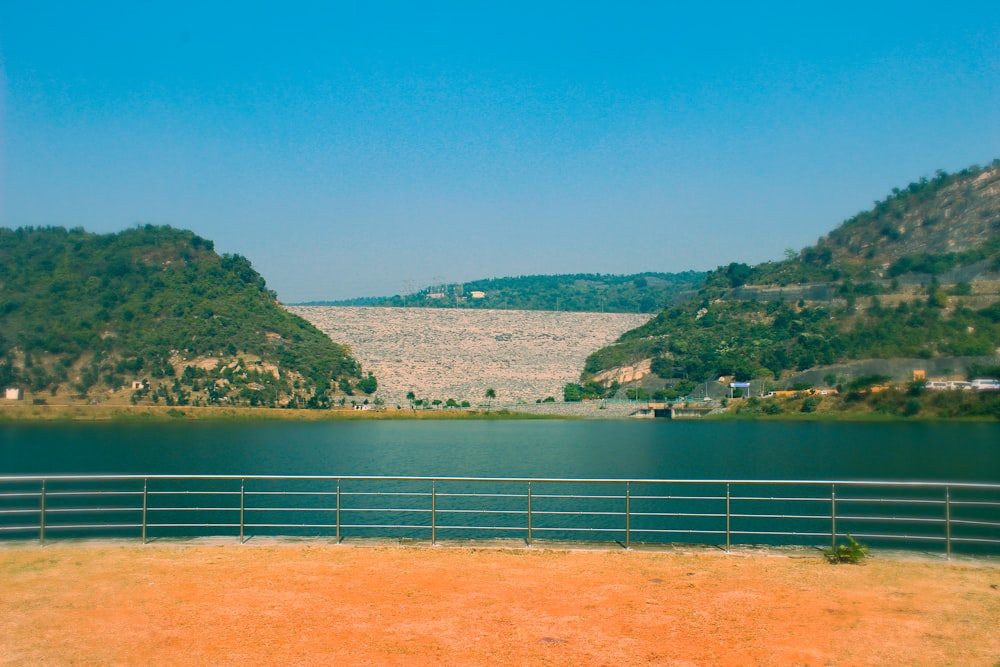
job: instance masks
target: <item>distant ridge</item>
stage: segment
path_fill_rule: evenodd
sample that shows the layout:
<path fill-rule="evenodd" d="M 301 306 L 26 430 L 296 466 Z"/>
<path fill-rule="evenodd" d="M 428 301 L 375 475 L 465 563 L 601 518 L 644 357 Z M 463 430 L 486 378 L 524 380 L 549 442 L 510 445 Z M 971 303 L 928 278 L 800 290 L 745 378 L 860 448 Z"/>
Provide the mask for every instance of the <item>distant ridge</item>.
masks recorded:
<path fill-rule="evenodd" d="M 312 301 L 294 305 L 462 308 L 580 312 L 654 313 L 695 293 L 706 274 L 702 272 L 688 271 L 680 273 L 643 273 L 626 275 L 586 274 L 538 275 L 485 279 L 468 282 L 435 285 L 411 294 L 388 297 L 365 297 L 333 301 Z"/>

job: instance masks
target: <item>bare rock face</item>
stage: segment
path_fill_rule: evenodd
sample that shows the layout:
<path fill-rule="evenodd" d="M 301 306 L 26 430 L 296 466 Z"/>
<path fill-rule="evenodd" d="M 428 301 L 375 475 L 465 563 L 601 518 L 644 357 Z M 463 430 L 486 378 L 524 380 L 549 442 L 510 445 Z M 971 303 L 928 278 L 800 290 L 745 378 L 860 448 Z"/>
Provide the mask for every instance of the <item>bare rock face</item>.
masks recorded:
<path fill-rule="evenodd" d="M 406 394 L 412 390 L 418 398 L 467 400 L 474 406 L 486 403 L 486 389 L 493 388 L 497 395 L 494 404 L 532 403 L 550 396 L 561 401 L 564 384 L 578 381 L 586 356 L 648 320 L 650 315 L 527 311 L 313 306 L 292 306 L 287 309 L 309 321 L 339 343 L 348 344 L 365 371 L 372 371 L 380 382 L 377 394 L 389 405 L 408 405 Z"/>
<path fill-rule="evenodd" d="M 651 365 L 652 359 L 644 359 L 633 365 L 614 368 L 595 374 L 594 380 L 607 385 L 615 381 L 622 384 L 638 381 L 651 373 Z"/>

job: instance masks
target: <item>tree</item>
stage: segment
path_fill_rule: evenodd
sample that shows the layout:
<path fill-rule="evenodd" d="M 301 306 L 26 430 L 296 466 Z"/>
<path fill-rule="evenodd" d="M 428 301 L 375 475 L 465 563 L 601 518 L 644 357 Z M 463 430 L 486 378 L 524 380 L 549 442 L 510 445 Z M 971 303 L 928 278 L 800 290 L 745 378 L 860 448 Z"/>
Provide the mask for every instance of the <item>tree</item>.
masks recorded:
<path fill-rule="evenodd" d="M 487 410 L 489 411 L 491 407 L 491 401 L 496 398 L 496 391 L 492 388 L 488 388 L 485 393 L 485 397 L 488 401 Z"/>
<path fill-rule="evenodd" d="M 410 404 L 411 410 L 415 410 L 415 403 L 416 397 L 415 392 L 411 390 L 407 392 L 406 397 Z"/>
<path fill-rule="evenodd" d="M 726 268 L 726 274 L 732 287 L 739 287 L 745 284 L 752 274 L 752 268 L 745 264 L 733 262 Z"/>
<path fill-rule="evenodd" d="M 368 395 L 370 395 L 376 391 L 378 385 L 377 380 L 373 374 L 369 371 L 368 376 L 357 381 L 356 387 Z"/>

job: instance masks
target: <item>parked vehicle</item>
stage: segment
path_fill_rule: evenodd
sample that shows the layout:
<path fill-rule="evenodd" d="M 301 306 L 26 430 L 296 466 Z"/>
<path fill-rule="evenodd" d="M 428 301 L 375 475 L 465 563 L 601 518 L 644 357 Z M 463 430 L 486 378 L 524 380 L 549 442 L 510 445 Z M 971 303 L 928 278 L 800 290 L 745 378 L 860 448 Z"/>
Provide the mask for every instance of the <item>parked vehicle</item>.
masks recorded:
<path fill-rule="evenodd" d="M 978 378 L 972 380 L 970 384 L 972 389 L 978 391 L 1000 391 L 1000 380 L 993 378 Z"/>

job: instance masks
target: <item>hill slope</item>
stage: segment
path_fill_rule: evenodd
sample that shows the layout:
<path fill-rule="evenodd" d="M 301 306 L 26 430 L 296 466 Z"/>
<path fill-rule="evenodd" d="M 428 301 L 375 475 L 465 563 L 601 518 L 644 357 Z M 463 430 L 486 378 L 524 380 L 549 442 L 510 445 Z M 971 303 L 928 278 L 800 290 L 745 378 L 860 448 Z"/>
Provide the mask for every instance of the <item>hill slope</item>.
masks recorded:
<path fill-rule="evenodd" d="M 331 302 L 312 302 L 301 305 L 372 306 L 535 310 L 573 312 L 652 313 L 679 302 L 696 292 L 706 274 L 702 272 L 689 271 L 681 273 L 647 273 L 628 275 L 586 274 L 542 275 L 484 279 L 460 284 L 440 285 L 402 296 L 365 298 Z"/>
<path fill-rule="evenodd" d="M 621 375 L 620 369 L 646 365 L 660 381 L 681 378 L 696 381 L 731 375 L 742 381 L 754 378 L 783 380 L 800 371 L 852 360 L 900 358 L 979 357 L 997 354 L 1000 338 L 1000 160 L 985 168 L 971 168 L 954 175 L 940 172 L 931 180 L 922 179 L 842 224 L 816 244 L 779 262 L 769 262 L 754 267 L 734 263 L 710 273 L 696 298 L 665 310 L 643 326 L 624 334 L 616 344 L 593 353 L 586 362 L 581 380 L 606 385 Z"/>
<path fill-rule="evenodd" d="M 262 278 L 241 255 L 216 255 L 211 242 L 186 231 L 148 225 L 106 236 L 59 228 L 0 229 L 0 386 L 16 385 L 38 394 L 104 398 L 138 381 L 141 385 L 128 390 L 133 402 L 271 405 L 322 407 L 330 404 L 335 390 L 350 391 L 360 382 L 366 389 L 375 379 L 363 378 L 349 348 L 335 344 L 310 324 L 280 307 Z"/>

